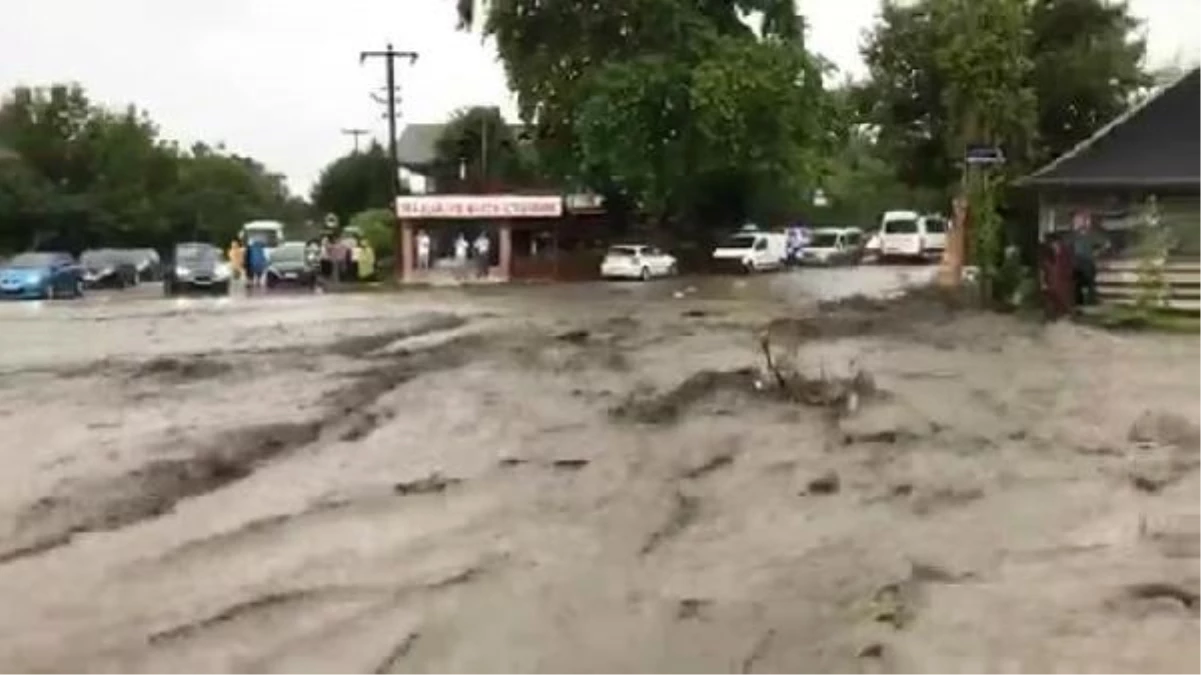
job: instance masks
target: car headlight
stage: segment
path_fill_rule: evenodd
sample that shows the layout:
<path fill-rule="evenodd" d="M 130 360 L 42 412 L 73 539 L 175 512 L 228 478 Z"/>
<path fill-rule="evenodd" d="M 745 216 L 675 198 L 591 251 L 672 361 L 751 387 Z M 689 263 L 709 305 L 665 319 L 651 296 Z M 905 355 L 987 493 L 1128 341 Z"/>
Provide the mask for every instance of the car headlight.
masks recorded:
<path fill-rule="evenodd" d="M 214 269 L 214 277 L 221 279 L 227 278 L 231 275 L 231 270 L 229 265 L 224 263 L 217 265 Z"/>
<path fill-rule="evenodd" d="M 114 267 L 105 267 L 98 273 L 102 276 L 104 276 L 114 273 Z"/>
<path fill-rule="evenodd" d="M 191 271 L 187 268 L 183 267 L 176 267 L 175 273 L 177 277 L 188 277 L 191 275 Z"/>

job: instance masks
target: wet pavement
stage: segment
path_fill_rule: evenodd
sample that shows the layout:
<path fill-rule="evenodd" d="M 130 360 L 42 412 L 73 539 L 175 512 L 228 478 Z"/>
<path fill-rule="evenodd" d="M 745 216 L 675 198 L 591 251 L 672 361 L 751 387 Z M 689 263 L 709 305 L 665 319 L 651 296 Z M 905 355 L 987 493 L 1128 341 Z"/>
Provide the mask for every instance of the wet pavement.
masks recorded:
<path fill-rule="evenodd" d="M 739 277 L 298 296 L 163 299 L 147 289 L 71 302 L 0 305 L 0 453 L 0 664 L 7 670 L 458 672 L 1159 671 L 1195 668 L 1198 649 L 1198 346 L 1195 338 L 1112 334 L 973 312 L 920 293 L 888 303 L 862 299 L 818 311 L 817 301 L 857 295 L 892 295 L 934 269 L 863 267 Z"/>

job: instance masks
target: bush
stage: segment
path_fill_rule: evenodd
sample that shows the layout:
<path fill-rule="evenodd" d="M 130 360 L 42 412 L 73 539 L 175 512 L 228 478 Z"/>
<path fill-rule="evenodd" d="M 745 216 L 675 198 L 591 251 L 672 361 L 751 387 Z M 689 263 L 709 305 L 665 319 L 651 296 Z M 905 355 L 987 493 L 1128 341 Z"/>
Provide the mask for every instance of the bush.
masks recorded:
<path fill-rule="evenodd" d="M 395 217 L 388 209 L 372 209 L 358 213 L 351 218 L 348 226 L 359 230 L 375 252 L 377 259 L 394 256 Z"/>

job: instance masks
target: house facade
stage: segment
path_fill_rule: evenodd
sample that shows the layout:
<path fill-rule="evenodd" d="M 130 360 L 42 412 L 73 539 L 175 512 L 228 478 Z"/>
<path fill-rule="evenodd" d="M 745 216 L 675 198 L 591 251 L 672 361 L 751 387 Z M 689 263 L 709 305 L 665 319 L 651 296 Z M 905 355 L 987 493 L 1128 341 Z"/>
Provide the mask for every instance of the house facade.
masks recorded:
<path fill-rule="evenodd" d="M 1201 69 L 1193 69 L 1098 131 L 1075 148 L 1023 180 L 1021 184 L 1038 192 L 1040 239 L 1051 232 L 1068 228 L 1087 219 L 1110 243 L 1098 270 L 1098 290 L 1103 303 L 1139 304 L 1147 302 L 1150 293 L 1163 308 L 1191 312 L 1201 310 L 1201 173 Z M 1169 232 L 1172 244 L 1167 259 L 1156 264 L 1159 281 L 1153 281 L 1137 247 L 1139 228 L 1154 219 Z"/>
<path fill-rule="evenodd" d="M 1201 130 L 1201 70 L 1193 69 L 1111 122 L 1076 147 L 1024 179 L 1020 184 L 1037 191 L 1039 199 L 1039 223 L 1040 237 L 1085 218 L 1110 237 L 1115 257 L 1131 255 L 1132 230 L 1146 220 L 1153 204 L 1161 223 L 1172 231 L 1176 245 L 1172 253 L 1177 257 L 1195 260 L 1201 251 Z"/>

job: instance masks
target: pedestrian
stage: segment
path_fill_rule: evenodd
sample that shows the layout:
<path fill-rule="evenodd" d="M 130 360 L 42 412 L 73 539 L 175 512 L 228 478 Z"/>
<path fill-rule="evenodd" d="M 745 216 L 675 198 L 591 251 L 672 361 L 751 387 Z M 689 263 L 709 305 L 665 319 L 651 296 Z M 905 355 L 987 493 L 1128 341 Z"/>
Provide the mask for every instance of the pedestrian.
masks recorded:
<path fill-rule="evenodd" d="M 453 244 L 454 268 L 456 277 L 461 279 L 465 276 L 467 268 L 470 245 L 462 232 L 459 232 L 456 237 Z"/>
<path fill-rule="evenodd" d="M 1104 248 L 1104 242 L 1092 226 L 1091 221 L 1087 216 L 1078 218 L 1071 234 L 1070 243 L 1072 266 L 1072 277 L 1075 290 L 1075 303 L 1076 307 L 1095 304 L 1097 296 L 1096 281 L 1096 257 L 1100 250 Z"/>
<path fill-rule="evenodd" d="M 485 278 L 488 276 L 490 264 L 490 242 L 486 232 L 481 232 L 476 239 L 474 243 L 474 250 L 476 258 L 477 270 L 477 274 L 479 278 Z"/>
<path fill-rule="evenodd" d="M 232 279 L 237 282 L 242 279 L 244 270 L 245 256 L 242 244 L 240 237 L 234 237 L 231 241 L 228 249 L 227 256 L 230 266 Z"/>
<path fill-rule="evenodd" d="M 416 241 L 417 251 L 417 265 L 420 270 L 428 270 L 430 267 L 431 243 L 429 234 L 423 230 L 417 233 Z"/>
<path fill-rule="evenodd" d="M 268 261 L 266 247 L 260 239 L 252 239 L 246 248 L 245 265 L 248 282 L 248 289 L 257 288 L 265 286 L 265 277 Z"/>

